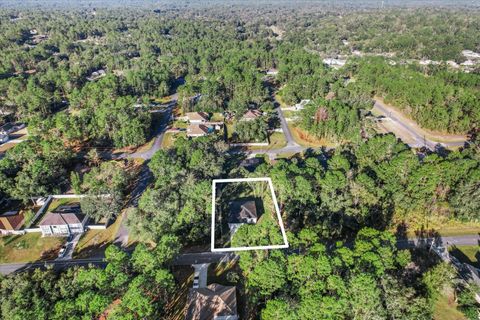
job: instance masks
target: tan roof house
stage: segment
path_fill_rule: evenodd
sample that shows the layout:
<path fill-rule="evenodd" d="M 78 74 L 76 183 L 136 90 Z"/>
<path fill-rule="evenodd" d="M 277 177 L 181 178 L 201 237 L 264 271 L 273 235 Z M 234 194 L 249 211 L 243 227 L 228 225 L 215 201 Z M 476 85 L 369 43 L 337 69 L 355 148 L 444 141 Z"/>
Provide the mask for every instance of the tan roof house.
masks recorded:
<path fill-rule="evenodd" d="M 187 308 L 185 318 L 187 320 L 239 320 L 237 313 L 236 288 L 224 286 L 217 284 L 211 284 L 205 288 L 190 289 L 187 302 Z"/>
<path fill-rule="evenodd" d="M 207 122 L 209 117 L 208 118 L 208 114 L 203 112 L 190 112 L 185 114 L 188 120 L 191 124 L 197 124 Z"/>
<path fill-rule="evenodd" d="M 263 115 L 263 114 L 260 110 L 256 109 L 250 109 L 243 115 L 242 120 L 245 121 L 250 121 L 254 120 Z"/>
<path fill-rule="evenodd" d="M 198 137 L 205 136 L 212 132 L 212 128 L 207 126 L 208 125 L 200 124 L 190 124 L 187 129 L 187 136 L 190 137 Z"/>

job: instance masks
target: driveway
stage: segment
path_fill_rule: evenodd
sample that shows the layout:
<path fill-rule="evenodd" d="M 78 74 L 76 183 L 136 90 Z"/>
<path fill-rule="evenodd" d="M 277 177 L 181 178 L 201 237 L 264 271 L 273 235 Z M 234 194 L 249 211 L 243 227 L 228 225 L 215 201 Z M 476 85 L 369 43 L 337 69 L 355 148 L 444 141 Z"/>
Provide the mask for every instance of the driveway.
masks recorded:
<path fill-rule="evenodd" d="M 62 260 L 71 260 L 73 255 L 74 250 L 80 239 L 82 235 L 83 234 L 75 234 L 77 235 L 72 235 L 72 237 L 70 241 L 69 241 L 65 244 L 66 248 L 65 255 L 64 253 L 63 257 L 59 257 L 56 259 L 57 261 Z"/>
<path fill-rule="evenodd" d="M 205 263 L 201 264 L 196 264 L 192 265 L 194 268 L 194 279 L 198 279 L 198 288 L 203 288 L 207 287 L 208 268 L 210 264 L 211 263 Z"/>
<path fill-rule="evenodd" d="M 172 111 L 176 103 L 176 100 L 172 100 L 166 109 L 161 111 L 164 114 L 160 122 L 155 131 L 154 135 L 155 135 L 154 142 L 152 146 L 149 150 L 140 152 L 136 152 L 131 154 L 123 154 L 118 158 L 134 158 L 151 159 L 156 152 L 161 149 L 162 144 L 165 132 L 168 126 L 172 113 Z"/>
<path fill-rule="evenodd" d="M 285 147 L 300 147 L 300 145 L 296 143 L 291 133 L 286 120 L 280 107 L 277 107 L 277 113 L 281 123 L 281 126 L 287 142 L 287 146 Z"/>

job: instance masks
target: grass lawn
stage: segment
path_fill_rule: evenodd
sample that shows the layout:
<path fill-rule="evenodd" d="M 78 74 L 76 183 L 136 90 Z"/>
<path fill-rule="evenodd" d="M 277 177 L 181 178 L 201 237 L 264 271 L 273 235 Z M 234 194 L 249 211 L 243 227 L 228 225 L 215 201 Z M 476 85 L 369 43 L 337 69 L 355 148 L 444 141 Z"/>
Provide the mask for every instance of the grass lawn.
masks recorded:
<path fill-rule="evenodd" d="M 147 151 L 151 149 L 155 141 L 155 137 L 148 141 L 148 142 L 143 145 L 138 147 L 136 150 L 136 152 L 142 152 Z"/>
<path fill-rule="evenodd" d="M 270 138 L 270 142 L 268 146 L 253 146 L 247 147 L 251 150 L 275 149 L 279 149 L 285 147 L 287 143 L 283 132 L 275 132 L 270 135 L 269 140 Z"/>
<path fill-rule="evenodd" d="M 67 239 L 60 237 L 41 237 L 41 233 L 29 233 L 29 234 L 14 236 L 6 236 L 0 237 L 0 263 L 8 263 L 31 262 L 42 260 L 48 260 L 56 258 L 61 246 Z"/>
<path fill-rule="evenodd" d="M 287 107 L 287 105 L 284 101 L 282 96 L 281 91 L 278 91 L 274 96 L 276 101 L 279 103 L 281 108 Z"/>
<path fill-rule="evenodd" d="M 107 229 L 103 230 L 90 230 L 84 233 L 81 238 L 76 247 L 73 256 L 75 258 L 83 258 L 95 256 L 103 256 L 104 251 L 106 247 L 114 241 L 118 230 L 120 227 L 122 220 L 122 216 L 120 215 L 113 224 L 110 225 Z"/>
<path fill-rule="evenodd" d="M 227 132 L 227 137 L 229 141 L 232 137 L 234 132 L 234 123 L 228 122 L 226 122 L 224 127 Z"/>
<path fill-rule="evenodd" d="M 222 114 L 220 113 L 213 113 L 210 119 L 210 121 L 215 122 L 219 122 L 224 121 L 224 118 Z"/>
<path fill-rule="evenodd" d="M 434 320 L 466 320 L 465 316 L 458 310 L 457 311 L 457 306 L 452 296 L 445 294 L 439 297 L 434 306 L 434 312 L 433 316 Z"/>
<path fill-rule="evenodd" d="M 181 128 L 186 129 L 188 127 L 188 123 L 185 121 L 177 120 L 173 122 L 172 127 L 175 128 Z"/>
<path fill-rule="evenodd" d="M 480 268 L 480 246 L 478 245 L 466 245 L 462 246 L 455 246 L 449 247 L 449 253 L 454 256 L 462 262 L 470 264 L 476 267 L 476 268 Z"/>
<path fill-rule="evenodd" d="M 336 145 L 324 139 L 320 139 L 313 136 L 297 127 L 293 126 L 292 124 L 288 124 L 288 126 L 295 141 L 302 146 L 307 147 L 317 148 L 320 147 L 333 147 Z"/>
<path fill-rule="evenodd" d="M 167 149 L 173 146 L 176 139 L 180 138 L 178 137 L 182 137 L 186 138 L 186 133 L 184 132 L 180 132 L 178 133 L 165 133 L 162 143 L 162 149 Z"/>
<path fill-rule="evenodd" d="M 408 225 L 408 237 L 414 237 L 418 231 L 424 229 L 438 233 L 443 236 L 472 235 L 480 234 L 480 223 L 476 222 L 464 222 L 456 220 L 443 216 L 431 216 L 421 211 L 412 211 L 405 216 L 399 217 L 394 221 L 393 225 L 397 225 L 405 221 Z"/>
<path fill-rule="evenodd" d="M 286 110 L 287 111 L 282 111 L 285 118 L 295 118 L 300 116 L 300 112 L 296 111 Z"/>

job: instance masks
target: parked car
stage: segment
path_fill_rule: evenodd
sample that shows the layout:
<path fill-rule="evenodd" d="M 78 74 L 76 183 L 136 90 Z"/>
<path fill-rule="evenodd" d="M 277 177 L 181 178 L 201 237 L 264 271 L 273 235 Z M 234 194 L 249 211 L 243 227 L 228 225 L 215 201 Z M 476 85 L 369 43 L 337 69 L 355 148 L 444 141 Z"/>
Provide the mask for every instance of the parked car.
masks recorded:
<path fill-rule="evenodd" d="M 60 250 L 58 256 L 58 258 L 63 258 L 65 256 L 67 247 L 65 246 L 67 245 L 63 245 Z"/>

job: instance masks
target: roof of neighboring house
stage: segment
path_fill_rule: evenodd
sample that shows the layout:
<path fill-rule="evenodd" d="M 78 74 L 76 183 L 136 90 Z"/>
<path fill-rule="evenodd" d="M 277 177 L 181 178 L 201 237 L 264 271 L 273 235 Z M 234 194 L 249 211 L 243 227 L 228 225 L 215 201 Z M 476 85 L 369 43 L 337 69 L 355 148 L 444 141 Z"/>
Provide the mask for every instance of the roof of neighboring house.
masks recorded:
<path fill-rule="evenodd" d="M 327 99 L 325 100 L 331 100 L 336 97 L 336 93 L 332 91 L 328 92 L 328 93 L 325 98 Z"/>
<path fill-rule="evenodd" d="M 14 125 L 11 123 L 7 123 L 2 126 L 0 126 L 0 132 L 4 131 L 7 132 L 10 130 L 12 130 L 12 129 Z"/>
<path fill-rule="evenodd" d="M 192 320 L 211 320 L 219 316 L 236 316 L 237 314 L 236 287 L 228 287 L 217 284 L 211 284 L 205 288 L 191 289 L 188 296 L 187 309 L 185 319 Z"/>
<path fill-rule="evenodd" d="M 229 205 L 230 213 L 229 211 L 228 223 L 240 223 L 247 219 L 257 219 L 257 210 L 256 205 L 254 200 L 242 199 L 243 200 L 238 200 L 230 202 Z"/>
<path fill-rule="evenodd" d="M 205 125 L 201 124 L 192 124 L 188 126 L 187 131 L 187 135 L 196 136 L 209 134 L 209 127 Z"/>
<path fill-rule="evenodd" d="M 16 230 L 20 228 L 23 224 L 24 220 L 24 216 L 23 213 L 19 213 L 19 211 L 11 211 L 0 214 L 0 229 L 7 230 Z"/>
<path fill-rule="evenodd" d="M 243 115 L 243 119 L 254 119 L 258 117 L 262 116 L 263 113 L 260 110 L 256 109 L 250 109 Z"/>
<path fill-rule="evenodd" d="M 81 224 L 83 219 L 79 214 L 71 213 L 49 212 L 39 224 L 40 226 L 55 225 L 64 225 Z"/>
<path fill-rule="evenodd" d="M 202 112 L 188 112 L 190 113 L 186 113 L 186 115 L 190 122 L 191 121 L 206 121 L 208 120 L 208 116 L 206 113 Z"/>

